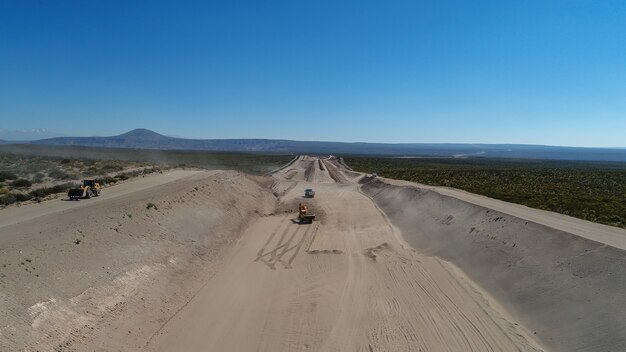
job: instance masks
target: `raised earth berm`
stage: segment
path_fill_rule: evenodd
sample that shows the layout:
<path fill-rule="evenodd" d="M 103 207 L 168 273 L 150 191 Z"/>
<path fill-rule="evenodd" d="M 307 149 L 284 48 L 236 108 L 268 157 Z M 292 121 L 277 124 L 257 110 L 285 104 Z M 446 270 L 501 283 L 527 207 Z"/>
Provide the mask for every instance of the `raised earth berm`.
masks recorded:
<path fill-rule="evenodd" d="M 552 351 L 626 351 L 626 251 L 472 204 L 431 191 L 409 186 L 395 186 L 374 178 L 363 178 L 362 191 L 371 197 L 401 231 L 406 241 L 422 253 L 439 257 L 454 264 L 466 273 L 470 278 L 493 296 L 523 324 L 533 328 L 532 334 Z"/>
<path fill-rule="evenodd" d="M 146 342 L 179 309 L 184 306 L 217 270 L 216 264 L 237 240 L 246 225 L 274 211 L 277 202 L 271 191 L 272 178 L 252 177 L 233 171 L 208 171 L 171 182 L 149 191 L 132 192 L 106 202 L 88 203 L 83 207 L 0 228 L 0 351 L 24 351 L 143 350 Z"/>

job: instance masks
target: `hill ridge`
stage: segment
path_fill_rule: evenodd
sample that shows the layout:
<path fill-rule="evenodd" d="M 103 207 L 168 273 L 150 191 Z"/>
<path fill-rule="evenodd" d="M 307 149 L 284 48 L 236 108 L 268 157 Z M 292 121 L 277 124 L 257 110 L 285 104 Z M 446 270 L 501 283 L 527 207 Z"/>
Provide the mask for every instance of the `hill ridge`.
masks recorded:
<path fill-rule="evenodd" d="M 119 135 L 106 137 L 59 137 L 37 140 L 30 143 L 44 145 L 76 145 L 92 147 L 179 150 L 217 151 L 234 152 L 257 152 L 311 154 L 341 154 L 395 156 L 448 157 L 464 158 L 473 157 L 546 159 L 565 160 L 585 160 L 626 162 L 626 149 L 546 146 L 522 144 L 481 144 L 459 143 L 392 143 L 344 142 L 316 141 L 300 141 L 284 139 L 191 139 L 166 136 L 145 128 L 138 128 Z"/>

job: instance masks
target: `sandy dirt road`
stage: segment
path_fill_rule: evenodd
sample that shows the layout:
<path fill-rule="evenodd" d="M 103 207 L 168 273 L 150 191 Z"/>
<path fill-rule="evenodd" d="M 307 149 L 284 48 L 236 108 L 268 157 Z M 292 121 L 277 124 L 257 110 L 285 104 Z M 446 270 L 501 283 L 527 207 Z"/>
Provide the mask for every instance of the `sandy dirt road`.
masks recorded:
<path fill-rule="evenodd" d="M 543 350 L 521 325 L 516 324 L 499 305 L 452 265 L 434 257 L 424 256 L 404 243 L 400 234 L 367 196 L 360 192 L 359 186 L 330 160 L 302 157 L 291 166 L 277 173 L 275 192 L 281 195 L 282 204 L 275 214 L 263 217 L 248 227 L 219 272 L 197 293 L 193 299 L 153 336 L 145 348 L 151 351 L 486 351 L 538 351 Z M 317 219 L 311 226 L 294 223 L 296 205 L 304 200 L 317 215 Z M 302 198 L 304 188 L 315 188 L 316 196 L 313 200 Z"/>
<path fill-rule="evenodd" d="M 4 227 L 34 219 L 41 216 L 50 215 L 79 207 L 83 207 L 108 201 L 119 197 L 128 195 L 129 193 L 146 191 L 151 188 L 171 182 L 175 180 L 193 175 L 198 173 L 198 171 L 177 169 L 159 174 L 155 174 L 139 178 L 117 185 L 105 188 L 99 197 L 87 200 L 71 201 L 64 197 L 47 201 L 40 204 L 31 204 L 11 207 L 3 210 L 0 214 L 0 229 Z"/>

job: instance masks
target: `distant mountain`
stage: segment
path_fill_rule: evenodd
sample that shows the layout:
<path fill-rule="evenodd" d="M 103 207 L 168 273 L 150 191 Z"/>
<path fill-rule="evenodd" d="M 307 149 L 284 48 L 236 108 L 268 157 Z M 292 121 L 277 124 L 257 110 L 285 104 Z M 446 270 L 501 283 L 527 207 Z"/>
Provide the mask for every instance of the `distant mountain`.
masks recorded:
<path fill-rule="evenodd" d="M 0 140 L 11 141 L 28 141 L 39 140 L 45 138 L 50 138 L 57 137 L 61 136 L 61 134 L 43 129 L 16 130 L 6 130 L 0 129 Z"/>
<path fill-rule="evenodd" d="M 32 142 L 36 144 L 57 145 L 76 145 L 98 147 L 140 148 L 153 149 L 161 149 L 162 144 L 166 143 L 170 138 L 146 129 L 136 129 L 129 132 L 117 136 L 105 137 L 58 137 L 39 140 Z"/>
<path fill-rule="evenodd" d="M 105 137 L 63 137 L 44 139 L 32 142 L 35 144 L 56 145 L 75 145 L 95 147 L 129 148 L 148 149 L 183 150 L 233 151 L 238 151 L 287 152 L 292 148 L 290 141 L 282 141 L 262 139 L 225 139 L 207 140 L 178 138 L 165 136 L 146 129 L 136 129 L 129 132 L 117 136 Z"/>
<path fill-rule="evenodd" d="M 124 134 L 108 137 L 61 137 L 38 140 L 31 143 L 46 145 L 73 145 L 95 147 L 182 150 L 226 151 L 239 152 L 259 152 L 309 154 L 345 154 L 411 157 L 415 156 L 434 157 L 454 157 L 458 158 L 479 157 L 520 158 L 571 160 L 619 161 L 626 162 L 626 149 L 591 148 L 504 144 L 435 144 L 413 143 L 388 144 L 382 143 L 356 143 L 255 139 L 188 139 L 165 136 L 146 129 L 136 129 Z"/>

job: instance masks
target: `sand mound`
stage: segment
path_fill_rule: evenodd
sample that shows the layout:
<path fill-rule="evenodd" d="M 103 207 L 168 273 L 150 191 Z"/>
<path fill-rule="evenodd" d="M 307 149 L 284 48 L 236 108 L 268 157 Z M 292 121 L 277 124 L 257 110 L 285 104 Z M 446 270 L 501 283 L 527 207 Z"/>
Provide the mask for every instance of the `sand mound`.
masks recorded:
<path fill-rule="evenodd" d="M 537 338 L 553 351 L 626 351 L 626 256 L 626 251 L 622 250 L 449 197 L 434 192 L 413 187 L 393 186 L 376 179 L 364 179 L 362 190 L 372 198 L 402 232 L 407 242 L 425 254 L 441 257 L 459 267 L 473 280 L 489 292 L 518 319 L 527 326 L 532 326 Z"/>
<path fill-rule="evenodd" d="M 346 178 L 346 177 L 344 173 L 340 171 L 339 167 L 333 162 L 332 161 L 324 160 L 326 161 L 322 161 L 326 166 L 328 173 L 333 180 L 337 183 L 342 184 L 347 184 L 351 182 Z"/>
<path fill-rule="evenodd" d="M 154 331 L 158 330 L 173 313 L 186 303 L 213 272 L 224 252 L 238 237 L 247 223 L 274 211 L 276 200 L 266 179 L 253 179 L 236 172 L 206 172 L 153 189 L 136 192 L 106 202 L 92 203 L 85 202 L 85 206 L 3 228 L 0 239 L 0 351 L 34 350 L 141 350 Z"/>
<path fill-rule="evenodd" d="M 388 243 L 386 242 L 385 242 L 375 247 L 368 248 L 364 250 L 364 254 L 370 259 L 374 261 L 376 261 L 378 257 L 378 256 L 381 252 L 388 251 L 390 247 Z"/>
<path fill-rule="evenodd" d="M 316 165 L 315 166 L 316 161 L 314 159 L 310 159 L 308 160 L 302 162 L 302 163 L 304 167 L 304 176 L 305 180 L 311 182 L 313 181 L 315 177 Z"/>

